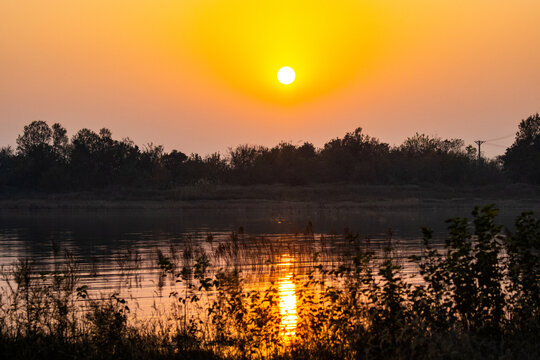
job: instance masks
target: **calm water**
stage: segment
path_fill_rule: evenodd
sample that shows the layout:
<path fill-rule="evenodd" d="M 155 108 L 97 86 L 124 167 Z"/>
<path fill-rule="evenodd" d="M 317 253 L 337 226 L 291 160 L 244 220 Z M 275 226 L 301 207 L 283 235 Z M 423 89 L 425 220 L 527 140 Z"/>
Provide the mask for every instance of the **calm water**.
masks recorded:
<path fill-rule="evenodd" d="M 421 248 L 420 227 L 426 225 L 434 229 L 437 242 L 442 243 L 446 228 L 445 219 L 456 216 L 470 216 L 471 207 L 439 206 L 401 209 L 376 209 L 275 206 L 267 208 L 207 210 L 203 209 L 140 211 L 135 210 L 0 212 L 0 265 L 7 266 L 22 258 L 31 259 L 41 271 L 53 271 L 63 262 L 66 249 L 79 262 L 80 283 L 88 285 L 92 296 L 107 296 L 116 291 L 127 299 L 134 313 L 148 317 L 158 308 L 164 309 L 171 301 L 170 293 L 184 289 L 174 276 L 163 274 L 158 265 L 160 257 L 167 257 L 180 268 L 182 264 L 193 265 L 194 259 L 204 251 L 211 263 L 210 272 L 233 268 L 240 270 L 245 278 L 247 289 L 265 288 L 272 280 L 279 288 L 283 334 L 293 334 L 296 322 L 295 280 L 313 265 L 313 254 L 319 254 L 319 260 L 330 265 L 360 248 L 374 251 L 381 257 L 385 247 L 392 246 L 393 255 L 403 260 L 406 273 L 415 271 L 404 259 L 412 254 L 417 254 Z M 520 212 L 532 208 L 529 204 L 525 206 L 516 205 L 501 212 L 499 223 L 509 226 Z M 358 234 L 354 241 L 344 236 L 345 232 Z M 311 221 L 312 232 L 306 231 Z"/>

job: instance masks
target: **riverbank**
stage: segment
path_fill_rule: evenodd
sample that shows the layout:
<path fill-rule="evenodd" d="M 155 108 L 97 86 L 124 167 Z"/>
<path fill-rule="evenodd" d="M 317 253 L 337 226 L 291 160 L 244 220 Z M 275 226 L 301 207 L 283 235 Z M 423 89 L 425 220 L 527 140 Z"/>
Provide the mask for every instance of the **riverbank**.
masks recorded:
<path fill-rule="evenodd" d="M 440 204 L 446 206 L 454 205 L 458 206 L 482 203 L 495 203 L 506 206 L 530 204 L 534 207 L 540 204 L 540 187 L 521 184 L 457 187 L 451 187 L 436 185 L 380 185 L 324 184 L 305 186 L 271 185 L 239 186 L 200 184 L 164 190 L 148 189 L 109 189 L 90 192 L 48 193 L 27 193 L 18 192 L 4 193 L 0 195 L 0 210 L 65 209 L 154 209 L 211 208 L 215 209 L 235 207 L 254 208 L 279 205 L 298 207 L 314 206 L 321 207 L 409 207 L 413 206 L 430 207 Z"/>

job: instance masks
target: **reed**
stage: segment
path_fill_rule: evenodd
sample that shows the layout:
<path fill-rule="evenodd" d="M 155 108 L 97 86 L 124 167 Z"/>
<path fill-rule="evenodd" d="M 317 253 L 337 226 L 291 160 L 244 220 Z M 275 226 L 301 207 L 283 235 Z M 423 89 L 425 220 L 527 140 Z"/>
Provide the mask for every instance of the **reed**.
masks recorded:
<path fill-rule="evenodd" d="M 382 252 L 372 252 L 364 239 L 347 232 L 334 242 L 331 235 L 315 236 L 310 225 L 293 241 L 268 243 L 264 238 L 248 236 L 241 228 L 225 241 L 217 241 L 209 234 L 203 243 L 187 239 L 182 246 L 171 246 L 167 253 L 157 249 L 153 263 L 162 282 L 157 287 L 169 283 L 171 301 L 170 309 L 154 308 L 154 316 L 142 319 L 132 314 L 131 303 L 118 292 L 100 297 L 81 281 L 78 260 L 66 251 L 62 261 L 52 272 L 40 273 L 30 261 L 23 260 L 1 271 L 3 284 L 0 299 L 0 355 L 12 359 L 53 358 L 124 359 L 154 358 L 161 359 L 455 359 L 535 359 L 540 357 L 538 334 L 540 329 L 540 222 L 527 212 L 516 218 L 515 232 L 511 233 L 496 224 L 497 211 L 493 205 L 474 209 L 472 220 L 457 218 L 448 220 L 448 234 L 442 247 L 434 247 L 431 229 L 423 228 L 423 251 L 407 260 L 397 258 L 390 232 Z M 128 274 L 140 269 L 142 256 L 131 250 L 117 257 L 118 266 Z M 266 287 L 253 288 L 249 276 L 265 277 Z M 335 246 L 346 248 L 336 260 Z M 404 272 L 405 265 L 417 270 Z"/>

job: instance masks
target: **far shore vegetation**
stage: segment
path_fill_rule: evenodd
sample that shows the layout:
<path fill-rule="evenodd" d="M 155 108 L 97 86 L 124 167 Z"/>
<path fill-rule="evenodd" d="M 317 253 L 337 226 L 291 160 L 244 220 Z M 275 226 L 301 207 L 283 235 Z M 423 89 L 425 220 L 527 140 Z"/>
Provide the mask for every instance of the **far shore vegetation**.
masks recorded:
<path fill-rule="evenodd" d="M 137 318 L 132 315 L 133 299 L 125 298 L 117 292 L 95 296 L 89 277 L 82 277 L 79 260 L 67 251 L 51 271 L 40 270 L 31 261 L 24 259 L 1 269 L 0 316 L 0 359 L 15 359 L 538 359 L 540 355 L 540 222 L 530 213 L 524 213 L 517 218 L 512 232 L 497 224 L 497 209 L 492 205 L 473 209 L 472 219 L 458 218 L 448 219 L 448 234 L 435 234 L 428 228 L 422 228 L 424 248 L 408 259 L 396 259 L 391 239 L 381 254 L 370 251 L 362 237 L 347 231 L 340 235 L 350 251 L 338 261 L 325 262 L 325 252 L 313 251 L 311 245 L 305 249 L 311 260 L 297 267 L 290 263 L 288 298 L 293 296 L 294 318 L 283 310 L 283 287 L 278 281 L 270 281 L 268 287 L 256 290 L 248 286 L 244 273 L 236 265 L 222 268 L 219 261 L 238 265 L 247 259 L 256 260 L 248 245 L 254 242 L 264 243 L 264 238 L 257 238 L 234 232 L 212 252 L 200 244 L 186 242 L 183 248 L 171 249 L 171 253 L 158 251 L 151 262 L 161 280 L 157 285 L 169 282 L 175 286 L 169 295 L 171 308 L 150 318 Z M 270 274 L 277 272 L 283 252 L 275 248 L 276 252 L 260 252 L 256 261 L 271 270 Z M 139 267 L 140 256 L 130 252 L 123 269 L 128 272 Z M 312 244 L 325 243 L 325 235 L 314 235 L 309 225 L 302 236 L 312 238 Z M 404 261 L 415 266 L 416 272 L 404 273 Z M 440 246 L 434 246 L 434 235 L 445 240 Z"/>
<path fill-rule="evenodd" d="M 408 138 L 400 146 L 392 146 L 366 134 L 359 128 L 339 138 L 332 139 L 318 149 L 309 142 L 299 145 L 283 142 L 271 148 L 261 146 L 241 145 L 231 149 L 225 154 L 216 153 L 204 156 L 197 154 L 185 154 L 179 150 L 164 151 L 162 146 L 150 144 L 140 147 L 127 138 L 116 140 L 108 129 L 101 129 L 98 133 L 88 129 L 81 129 L 69 140 L 65 127 L 57 123 L 50 126 L 45 121 L 35 121 L 26 126 L 16 140 L 16 148 L 6 146 L 0 149 L 0 192 L 3 196 L 40 193 L 79 193 L 92 192 L 96 194 L 120 193 L 127 197 L 131 194 L 166 194 L 183 199 L 189 199 L 191 190 L 193 198 L 205 198 L 196 192 L 214 191 L 217 199 L 224 196 L 220 189 L 237 186 L 255 186 L 260 191 L 262 185 L 278 184 L 308 188 L 315 185 L 335 184 L 397 187 L 408 185 L 418 185 L 424 187 L 482 188 L 494 186 L 500 189 L 516 184 L 540 185 L 540 114 L 534 114 L 519 123 L 514 143 L 498 158 L 488 159 L 478 154 L 475 146 L 467 145 L 460 139 L 445 139 L 418 133 Z M 184 194 L 174 195 L 175 189 L 184 189 Z"/>

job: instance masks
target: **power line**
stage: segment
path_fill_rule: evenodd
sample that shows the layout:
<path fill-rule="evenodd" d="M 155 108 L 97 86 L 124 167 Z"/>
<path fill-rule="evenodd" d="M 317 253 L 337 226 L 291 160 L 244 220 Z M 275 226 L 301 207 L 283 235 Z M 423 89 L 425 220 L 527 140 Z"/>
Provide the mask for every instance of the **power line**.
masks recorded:
<path fill-rule="evenodd" d="M 504 136 L 492 139 L 485 140 L 486 142 L 490 142 L 506 139 L 512 137 L 516 136 L 515 135 L 515 133 L 514 133 Z"/>
<path fill-rule="evenodd" d="M 503 145 L 497 144 L 495 144 L 487 142 L 485 144 L 487 145 L 494 146 L 502 148 L 506 148 L 508 147 Z"/>
<path fill-rule="evenodd" d="M 503 140 L 514 136 L 516 135 L 512 133 L 512 134 L 507 135 L 496 138 L 485 140 L 478 140 L 474 141 L 478 146 L 478 157 L 477 159 L 479 166 L 481 162 L 481 145 L 484 144 L 501 148 L 507 148 L 507 146 L 504 146 L 499 144 L 495 144 L 492 142 Z"/>

